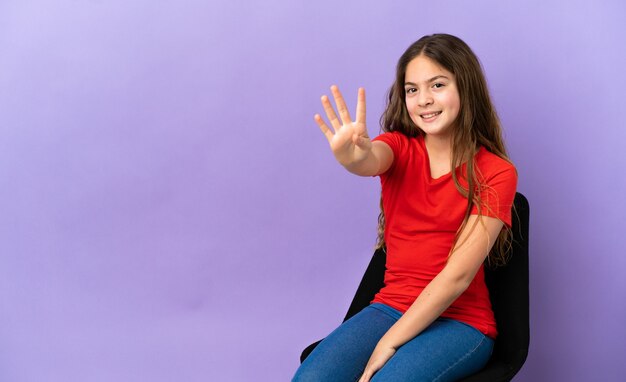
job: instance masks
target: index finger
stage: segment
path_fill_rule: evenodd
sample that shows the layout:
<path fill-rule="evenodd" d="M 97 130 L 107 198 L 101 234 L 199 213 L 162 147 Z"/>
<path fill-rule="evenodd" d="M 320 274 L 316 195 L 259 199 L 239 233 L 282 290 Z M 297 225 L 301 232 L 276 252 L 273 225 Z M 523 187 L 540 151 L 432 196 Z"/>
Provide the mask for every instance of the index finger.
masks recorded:
<path fill-rule="evenodd" d="M 344 125 L 350 124 L 352 121 L 344 99 L 341 93 L 336 85 L 331 86 L 331 91 L 333 95 L 334 100 L 341 119 Z"/>
<path fill-rule="evenodd" d="M 356 113 L 356 122 L 359 123 L 359 122 L 364 123 L 366 122 L 366 106 L 365 93 L 365 89 L 361 87 L 361 88 L 358 89 L 358 95 Z"/>

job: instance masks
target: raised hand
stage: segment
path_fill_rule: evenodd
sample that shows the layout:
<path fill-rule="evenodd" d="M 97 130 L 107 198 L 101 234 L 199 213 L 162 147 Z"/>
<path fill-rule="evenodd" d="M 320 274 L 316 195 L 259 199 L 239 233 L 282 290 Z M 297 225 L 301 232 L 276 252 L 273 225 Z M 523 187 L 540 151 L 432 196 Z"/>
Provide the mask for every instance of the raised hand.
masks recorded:
<path fill-rule="evenodd" d="M 332 129 L 328 127 L 320 115 L 316 114 L 314 118 L 319 127 L 326 137 L 333 153 L 338 162 L 344 166 L 349 167 L 365 160 L 368 156 L 372 147 L 372 143 L 368 135 L 366 127 L 365 89 L 359 87 L 356 111 L 356 121 L 352 120 L 342 95 L 337 86 L 333 85 L 331 90 L 339 115 L 339 120 L 326 94 L 320 98 L 327 117 L 330 122 Z"/>

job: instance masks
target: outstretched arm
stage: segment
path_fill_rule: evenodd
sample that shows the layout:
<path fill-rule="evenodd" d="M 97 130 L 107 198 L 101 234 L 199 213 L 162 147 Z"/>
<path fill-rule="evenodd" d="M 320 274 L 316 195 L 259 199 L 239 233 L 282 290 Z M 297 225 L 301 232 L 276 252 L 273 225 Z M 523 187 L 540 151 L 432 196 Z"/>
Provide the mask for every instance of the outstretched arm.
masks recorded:
<path fill-rule="evenodd" d="M 329 98 L 325 95 L 320 98 L 326 115 L 332 127 L 328 127 L 320 115 L 316 114 L 314 119 L 326 137 L 337 161 L 349 171 L 359 176 L 372 176 L 382 174 L 390 167 L 393 160 L 393 153 L 390 147 L 385 143 L 377 141 L 373 142 L 369 138 L 366 127 L 365 89 L 359 87 L 356 114 L 356 121 L 352 120 L 342 95 L 337 87 L 333 85 L 331 90 L 340 118 L 338 118 L 330 102 Z"/>
<path fill-rule="evenodd" d="M 359 382 L 368 382 L 375 372 L 379 370 L 393 355 L 398 348 L 415 337 L 425 329 L 443 313 L 468 287 L 489 253 L 503 225 L 501 221 L 495 218 L 475 215 L 471 215 L 445 267 L 426 287 L 406 312 L 386 333 L 378 343 Z"/>

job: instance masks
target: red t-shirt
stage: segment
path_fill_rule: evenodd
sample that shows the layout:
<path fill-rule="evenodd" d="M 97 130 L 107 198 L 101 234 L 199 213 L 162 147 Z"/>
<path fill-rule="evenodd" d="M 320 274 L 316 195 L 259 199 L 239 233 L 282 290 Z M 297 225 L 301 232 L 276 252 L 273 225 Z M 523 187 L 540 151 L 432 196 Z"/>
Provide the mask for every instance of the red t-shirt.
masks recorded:
<path fill-rule="evenodd" d="M 423 137 L 411 138 L 397 132 L 383 134 L 375 138 L 389 145 L 395 156 L 390 168 L 381 176 L 383 206 L 386 220 L 385 235 L 387 250 L 385 285 L 372 301 L 386 304 L 404 313 L 428 284 L 445 266 L 457 231 L 463 221 L 467 201 L 456 188 L 450 172 L 436 179 L 431 178 L 429 160 Z M 483 202 L 482 215 L 499 218 L 510 227 L 511 223 L 511 211 L 517 183 L 517 174 L 513 165 L 481 147 L 475 157 L 476 171 L 483 186 L 481 195 Z M 470 285 L 441 316 L 451 318 L 468 324 L 494 339 L 498 333 L 484 277 L 484 270 L 482 265 Z M 465 165 L 457 167 L 456 172 L 462 185 L 468 187 L 464 179 Z M 477 214 L 477 207 L 474 207 L 473 214 Z"/>

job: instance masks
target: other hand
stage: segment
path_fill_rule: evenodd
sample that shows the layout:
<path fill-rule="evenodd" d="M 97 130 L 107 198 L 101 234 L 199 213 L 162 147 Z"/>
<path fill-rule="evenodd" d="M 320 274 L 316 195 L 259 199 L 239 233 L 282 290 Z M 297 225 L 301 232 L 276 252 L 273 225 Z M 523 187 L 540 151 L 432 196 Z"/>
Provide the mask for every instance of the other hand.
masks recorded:
<path fill-rule="evenodd" d="M 375 373 L 382 368 L 385 364 L 395 353 L 396 349 L 392 347 L 377 345 L 372 354 L 365 368 L 364 372 L 362 376 L 359 380 L 359 382 L 369 382 Z"/>

